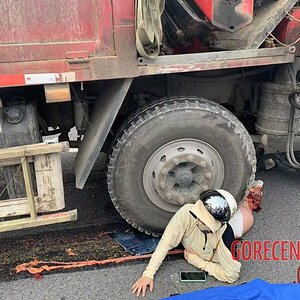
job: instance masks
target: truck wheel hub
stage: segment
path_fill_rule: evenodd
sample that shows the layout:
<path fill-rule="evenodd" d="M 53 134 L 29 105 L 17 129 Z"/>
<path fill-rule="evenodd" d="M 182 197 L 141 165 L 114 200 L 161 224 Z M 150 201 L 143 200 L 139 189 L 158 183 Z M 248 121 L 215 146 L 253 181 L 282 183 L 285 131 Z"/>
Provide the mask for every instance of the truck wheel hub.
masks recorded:
<path fill-rule="evenodd" d="M 177 211 L 179 206 L 189 203 L 195 203 L 199 198 L 199 194 L 203 191 L 210 188 L 221 188 L 224 177 L 224 165 L 221 157 L 217 151 L 210 145 L 202 141 L 193 139 L 179 139 L 168 143 L 159 148 L 148 160 L 145 166 L 143 176 L 143 183 L 144 189 L 148 197 L 154 204 L 162 209 L 172 212 Z"/>
<path fill-rule="evenodd" d="M 190 186 L 193 180 L 193 173 L 191 169 L 185 169 L 185 168 L 181 166 L 174 172 L 175 180 L 176 184 L 183 187 L 187 187 Z"/>

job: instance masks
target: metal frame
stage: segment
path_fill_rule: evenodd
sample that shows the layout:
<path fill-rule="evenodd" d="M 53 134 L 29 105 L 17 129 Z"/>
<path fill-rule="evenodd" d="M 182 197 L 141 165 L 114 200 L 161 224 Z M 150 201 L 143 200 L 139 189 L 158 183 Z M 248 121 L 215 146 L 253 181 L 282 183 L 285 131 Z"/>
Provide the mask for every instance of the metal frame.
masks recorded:
<path fill-rule="evenodd" d="M 242 67 L 261 66 L 294 62 L 295 58 L 294 54 L 295 52 L 295 47 L 279 47 L 277 48 L 272 48 L 256 49 L 233 51 L 226 51 L 191 54 L 164 56 L 160 56 L 154 60 L 143 58 L 138 58 L 139 70 L 140 76 L 146 75 L 165 74 L 187 72 L 200 71 L 235 68 Z"/>
<path fill-rule="evenodd" d="M 120 108 L 125 98 L 133 80 L 131 77 L 127 79 L 120 79 L 107 81 L 106 85 L 104 86 L 102 94 L 100 94 L 95 107 L 89 128 L 88 129 L 83 140 L 79 146 L 79 150 L 76 159 L 75 173 L 76 175 L 76 188 L 82 189 L 98 156 Z"/>
<path fill-rule="evenodd" d="M 219 44 L 217 46 L 220 50 L 225 49 L 231 50 L 248 49 L 256 49 L 263 44 L 263 43 L 268 36 L 284 18 L 286 16 L 286 12 L 290 11 L 293 7 L 297 4 L 298 0 L 288 0 L 272 1 L 268 0 L 268 4 L 266 0 L 264 4 L 256 13 L 252 23 L 237 31 L 233 33 L 226 32 L 222 32 L 218 33 Z"/>

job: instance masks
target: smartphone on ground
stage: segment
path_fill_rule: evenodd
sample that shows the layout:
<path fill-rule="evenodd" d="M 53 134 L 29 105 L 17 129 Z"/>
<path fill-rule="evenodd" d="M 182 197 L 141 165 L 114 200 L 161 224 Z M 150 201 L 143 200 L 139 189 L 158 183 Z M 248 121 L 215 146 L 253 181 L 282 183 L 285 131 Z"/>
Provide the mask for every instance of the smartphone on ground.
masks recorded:
<path fill-rule="evenodd" d="M 180 272 L 180 281 L 183 282 L 205 282 L 207 279 L 207 273 L 203 271 L 183 271 L 185 272 Z"/>

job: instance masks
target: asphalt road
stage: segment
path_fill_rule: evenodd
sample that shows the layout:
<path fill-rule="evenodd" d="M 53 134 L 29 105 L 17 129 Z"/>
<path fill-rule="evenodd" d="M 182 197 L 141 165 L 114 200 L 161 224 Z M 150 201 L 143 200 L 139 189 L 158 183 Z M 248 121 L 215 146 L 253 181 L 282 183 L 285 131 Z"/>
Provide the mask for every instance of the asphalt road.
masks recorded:
<path fill-rule="evenodd" d="M 0 282 L 0 299 L 26 300 L 33 299 L 135 299 L 131 293 L 131 286 L 140 275 L 146 266 L 147 262 L 136 262 L 106 267 L 101 267 L 86 271 L 51 274 L 45 276 L 39 281 L 33 278 L 15 280 L 8 282 Z M 257 177 L 265 181 L 265 196 L 262 210 L 255 217 L 255 225 L 244 238 L 251 241 L 278 240 L 289 240 L 296 241 L 300 240 L 299 228 L 300 222 L 300 174 L 289 170 L 277 171 L 258 172 Z M 66 200 L 68 208 L 79 207 L 79 222 L 63 226 L 88 226 L 92 224 L 101 223 L 103 227 L 113 224 L 125 224 L 113 208 L 105 191 L 105 174 L 103 170 L 103 159 L 99 161 L 97 166 L 83 191 L 76 191 L 74 187 L 74 178 L 72 174 L 72 162 L 74 155 L 70 154 L 64 161 L 64 168 L 66 188 Z M 174 294 L 221 285 L 221 283 L 210 276 L 205 284 L 183 284 L 178 281 L 179 271 L 193 270 L 192 266 L 188 265 L 183 259 L 173 259 L 164 262 L 155 279 L 155 288 L 153 294 L 148 293 L 146 299 L 158 299 Z M 251 261 L 242 262 L 241 276 L 236 285 L 256 278 L 261 278 L 273 283 L 291 283 L 296 280 L 297 269 L 300 265 L 300 261 Z M 28 234 L 28 230 L 17 234 L 17 235 Z M 53 229 L 58 230 L 63 229 L 60 225 Z M 39 228 L 36 232 L 47 230 L 44 228 Z"/>

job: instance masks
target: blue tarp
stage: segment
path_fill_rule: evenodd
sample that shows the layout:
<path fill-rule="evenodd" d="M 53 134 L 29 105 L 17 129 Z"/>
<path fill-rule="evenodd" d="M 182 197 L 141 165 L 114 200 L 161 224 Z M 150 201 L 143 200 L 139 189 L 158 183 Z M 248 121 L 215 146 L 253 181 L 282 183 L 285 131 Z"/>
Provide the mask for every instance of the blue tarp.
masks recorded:
<path fill-rule="evenodd" d="M 210 288 L 203 290 L 188 293 L 174 296 L 164 299 L 177 300 L 217 300 L 261 300 L 293 300 L 300 299 L 300 284 L 271 284 L 264 281 L 260 279 L 256 279 L 242 285 L 234 286 L 226 286 Z"/>

